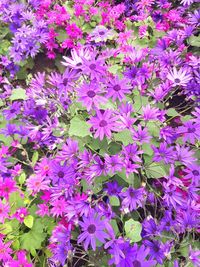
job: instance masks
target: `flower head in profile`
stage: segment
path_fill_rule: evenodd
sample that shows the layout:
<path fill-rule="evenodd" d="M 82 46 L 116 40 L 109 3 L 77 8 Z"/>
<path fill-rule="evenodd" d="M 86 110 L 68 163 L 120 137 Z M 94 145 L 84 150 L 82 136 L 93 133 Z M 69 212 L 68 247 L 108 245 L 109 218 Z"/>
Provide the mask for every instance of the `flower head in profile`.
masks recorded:
<path fill-rule="evenodd" d="M 78 243 L 82 243 L 83 242 L 84 249 L 87 250 L 90 244 L 94 252 L 96 249 L 96 240 L 98 240 L 103 243 L 105 243 L 105 239 L 109 237 L 109 236 L 105 231 L 105 220 L 102 220 L 100 216 L 94 213 L 92 213 L 87 217 L 83 216 L 83 221 L 79 221 L 79 223 L 83 231 L 84 232 L 80 234 L 78 238 Z"/>
<path fill-rule="evenodd" d="M 102 93 L 102 91 L 98 85 L 98 83 L 94 81 L 90 82 L 92 83 L 83 83 L 83 85 L 79 88 L 78 89 L 78 95 L 79 99 L 82 103 L 87 109 L 87 111 L 89 111 L 93 108 L 99 108 L 99 104 L 105 104 L 107 101 L 107 99 L 101 95 Z"/>
<path fill-rule="evenodd" d="M 191 74 L 189 72 L 188 73 L 186 69 L 182 69 L 182 68 L 178 70 L 175 67 L 168 73 L 167 78 L 172 82 L 173 86 L 186 86 L 187 84 L 192 78 Z"/>
<path fill-rule="evenodd" d="M 113 115 L 113 114 L 112 110 L 108 110 L 110 109 L 106 110 L 96 110 L 96 116 L 91 118 L 89 121 L 89 122 L 92 126 L 95 132 L 94 137 L 97 138 L 99 137 L 100 141 L 101 139 L 102 141 L 105 136 L 109 138 L 111 137 L 112 131 L 118 131 L 118 125 L 116 121 L 117 119 L 117 117 Z"/>

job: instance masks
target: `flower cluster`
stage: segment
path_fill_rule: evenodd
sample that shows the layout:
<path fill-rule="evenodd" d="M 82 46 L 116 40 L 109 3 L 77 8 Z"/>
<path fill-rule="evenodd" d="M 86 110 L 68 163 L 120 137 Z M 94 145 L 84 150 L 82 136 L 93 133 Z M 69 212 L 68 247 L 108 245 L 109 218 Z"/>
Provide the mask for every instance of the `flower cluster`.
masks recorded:
<path fill-rule="evenodd" d="M 200 13 L 195 0 L 170 1 L 166 0 L 105 1 L 81 0 L 72 1 L 32 0 L 25 1 L 6 0 L 0 4 L 0 34 L 4 39 L 0 48 L 0 82 L 1 86 L 0 149 L 0 265 L 5 267 L 32 266 L 112 266 L 121 267 L 178 266 L 200 266 L 200 256 L 198 238 L 200 227 L 199 213 L 200 209 L 199 187 L 200 177 L 199 151 L 200 141 L 200 75 L 199 71 L 200 59 L 198 54 L 199 40 L 198 32 Z"/>

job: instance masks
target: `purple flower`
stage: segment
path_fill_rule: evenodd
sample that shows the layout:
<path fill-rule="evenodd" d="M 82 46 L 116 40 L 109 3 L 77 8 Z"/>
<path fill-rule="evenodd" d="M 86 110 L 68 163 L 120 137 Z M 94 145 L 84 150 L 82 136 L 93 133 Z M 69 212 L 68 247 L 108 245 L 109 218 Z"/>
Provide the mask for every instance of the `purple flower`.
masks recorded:
<path fill-rule="evenodd" d="M 156 262 L 156 261 L 150 259 L 146 259 L 146 257 L 147 257 L 149 253 L 149 249 L 147 247 L 146 249 L 144 245 L 143 245 L 140 247 L 135 243 L 133 247 L 133 252 L 134 258 L 131 266 L 134 267 L 148 267 L 155 266 Z"/>
<path fill-rule="evenodd" d="M 113 174 L 118 171 L 120 172 L 121 171 L 123 166 L 122 163 L 122 159 L 118 156 L 120 155 L 112 155 L 114 156 L 105 155 L 105 162 L 108 173 L 109 172 Z"/>
<path fill-rule="evenodd" d="M 108 84 L 107 87 L 107 92 L 106 96 L 109 98 L 113 98 L 112 99 L 114 102 L 117 98 L 120 102 L 121 101 L 125 98 L 125 94 L 131 93 L 130 92 L 131 86 L 127 84 L 127 79 L 122 79 L 120 80 L 117 76 L 114 79 L 110 79 Z"/>
<path fill-rule="evenodd" d="M 105 189 L 107 192 L 107 194 L 112 196 L 113 195 L 119 195 L 120 191 L 121 193 L 122 187 L 119 186 L 117 182 L 118 181 L 114 181 L 112 182 L 108 182 L 106 185 L 106 189 Z"/>
<path fill-rule="evenodd" d="M 90 82 L 92 83 L 83 83 L 83 85 L 79 88 L 78 89 L 78 95 L 79 99 L 87 109 L 87 111 L 90 111 L 93 107 L 99 108 L 99 104 L 104 104 L 108 101 L 107 100 L 105 97 L 101 96 L 102 91 L 98 85 L 99 84 L 94 81 Z"/>
<path fill-rule="evenodd" d="M 51 164 L 50 172 L 50 176 L 52 180 L 53 185 L 57 184 L 62 185 L 60 184 L 65 184 L 66 186 L 73 185 L 75 182 L 75 172 L 72 166 L 67 166 L 67 164 L 59 165 L 61 164 L 54 161 Z"/>
<path fill-rule="evenodd" d="M 120 197 L 122 198 L 122 208 L 123 210 L 128 209 L 130 211 L 136 210 L 138 207 L 142 207 L 143 205 L 145 193 L 144 188 L 135 189 L 131 187 L 130 187 L 124 192 L 120 193 Z"/>
<path fill-rule="evenodd" d="M 186 86 L 188 82 L 192 79 L 192 77 L 190 73 L 188 73 L 186 69 L 179 69 L 177 72 L 177 70 L 174 66 L 173 70 L 172 70 L 168 73 L 167 78 L 172 82 L 173 86 Z"/>
<path fill-rule="evenodd" d="M 194 156 L 194 152 L 188 149 L 190 148 L 184 146 L 180 146 L 179 144 L 177 145 L 176 146 L 176 160 L 181 162 L 186 165 L 193 163 L 193 162 L 197 160 L 196 159 Z"/>
<path fill-rule="evenodd" d="M 89 38 L 91 41 L 100 42 L 104 42 L 113 37 L 114 35 L 114 33 L 112 29 L 108 29 L 102 25 L 99 25 L 90 33 Z"/>
<path fill-rule="evenodd" d="M 146 127 L 142 128 L 142 127 L 139 123 L 137 130 L 133 129 L 131 130 L 132 134 L 132 137 L 134 141 L 136 141 L 140 142 L 140 144 L 146 143 L 150 143 L 149 142 L 151 138 L 149 135 L 148 130 Z"/>
<path fill-rule="evenodd" d="M 19 113 L 20 111 L 21 105 L 22 104 L 18 102 L 14 102 L 8 109 L 3 110 L 3 115 L 5 116 L 6 120 L 14 119 Z"/>
<path fill-rule="evenodd" d="M 169 207 L 173 206 L 176 211 L 177 207 L 181 207 L 185 205 L 186 203 L 184 199 L 183 198 L 182 194 L 179 192 L 178 191 L 176 186 L 169 185 L 169 184 L 164 182 L 163 184 L 164 192 L 163 200 L 165 204 Z"/>
<path fill-rule="evenodd" d="M 183 176 L 185 177 L 183 178 L 188 179 L 192 179 L 192 183 L 196 186 L 199 186 L 200 178 L 200 166 L 195 164 L 189 164 L 191 165 L 187 165 L 187 166 L 184 170 L 184 172 L 187 174 Z"/>
<path fill-rule="evenodd" d="M 142 161 L 139 155 L 143 154 L 143 151 L 142 150 L 138 150 L 138 146 L 135 144 L 130 144 L 126 146 L 123 146 L 122 151 L 122 156 L 123 154 L 125 158 L 131 160 L 133 162 L 142 162 Z"/>
<path fill-rule="evenodd" d="M 103 59 L 95 59 L 94 55 L 93 57 L 88 60 L 84 58 L 82 58 L 82 66 L 80 68 L 83 74 L 90 76 L 91 80 L 95 79 L 98 80 L 103 76 L 105 75 L 106 67 L 103 65 L 105 64 Z"/>
<path fill-rule="evenodd" d="M 98 240 L 103 243 L 105 243 L 105 239 L 109 237 L 107 233 L 105 231 L 105 220 L 102 220 L 100 216 L 94 213 L 92 213 L 87 217 L 83 216 L 83 221 L 79 221 L 79 225 L 80 225 L 83 231 L 78 237 L 78 243 L 82 243 L 83 242 L 84 249 L 87 250 L 90 244 L 94 252 L 96 249 L 96 240 Z"/>
<path fill-rule="evenodd" d="M 163 261 L 166 257 L 167 253 L 169 253 L 170 247 L 169 243 L 163 244 L 161 241 L 157 240 L 152 241 L 146 240 L 145 239 L 144 243 L 149 249 L 149 255 L 150 255 L 149 259 L 153 260 L 152 259 L 157 261 L 157 263 L 162 264 L 163 264 Z"/>
<path fill-rule="evenodd" d="M 200 250 L 193 250 L 190 244 L 189 253 L 189 259 L 192 263 L 193 265 L 197 267 L 200 266 Z"/>
<path fill-rule="evenodd" d="M 107 109 L 109 110 L 107 110 L 96 110 L 96 116 L 91 118 L 88 122 L 92 124 L 92 127 L 95 131 L 94 137 L 97 138 L 99 137 L 101 141 L 102 139 L 103 141 L 104 136 L 111 138 L 111 131 L 118 131 L 118 125 L 116 121 L 118 117 L 114 116 L 112 110 Z"/>
<path fill-rule="evenodd" d="M 196 140 L 200 140 L 200 124 L 195 123 L 191 121 L 188 121 L 184 123 L 182 127 L 181 125 L 177 130 L 177 133 L 181 134 L 184 137 L 182 138 L 184 142 L 188 141 L 192 144 L 196 144 L 195 143 Z"/>
<path fill-rule="evenodd" d="M 142 108 L 143 112 L 142 118 L 146 121 L 152 120 L 156 120 L 160 114 L 159 110 L 158 108 L 150 107 L 150 105 L 146 105 L 148 106 Z"/>
<path fill-rule="evenodd" d="M 119 238 L 113 242 L 110 249 L 109 250 L 109 255 L 110 253 L 112 257 L 110 261 L 109 259 L 109 265 L 113 265 L 115 262 L 115 266 L 118 267 L 134 267 L 133 263 L 134 257 L 134 252 L 135 252 L 133 248 L 128 241 L 125 241 L 121 238 Z"/>
<path fill-rule="evenodd" d="M 154 152 L 154 155 L 153 160 L 157 162 L 159 162 L 163 160 L 166 164 L 171 163 L 175 160 L 173 160 L 174 158 L 174 154 L 173 147 L 168 147 L 166 143 L 160 143 L 160 147 L 158 149 L 156 146 L 152 145 L 152 148 Z"/>

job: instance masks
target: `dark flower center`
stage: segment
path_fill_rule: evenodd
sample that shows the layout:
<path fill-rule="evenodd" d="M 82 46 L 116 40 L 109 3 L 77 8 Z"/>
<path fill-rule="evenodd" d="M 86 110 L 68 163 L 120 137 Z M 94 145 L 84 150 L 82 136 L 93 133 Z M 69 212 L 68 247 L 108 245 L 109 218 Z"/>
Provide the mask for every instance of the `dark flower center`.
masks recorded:
<path fill-rule="evenodd" d="M 59 171 L 58 174 L 58 175 L 59 178 L 63 178 L 64 176 L 64 172 L 63 171 Z"/>
<path fill-rule="evenodd" d="M 104 35 L 106 33 L 104 31 L 100 31 L 99 34 L 100 35 Z"/>
<path fill-rule="evenodd" d="M 199 171 L 197 170 L 193 170 L 192 172 L 194 176 L 198 176 L 199 175 Z"/>
<path fill-rule="evenodd" d="M 68 83 L 68 79 L 66 78 L 64 78 L 63 83 L 63 84 L 65 87 Z"/>
<path fill-rule="evenodd" d="M 176 82 L 174 83 L 180 83 L 180 79 L 178 78 L 177 77 L 174 81 Z"/>
<path fill-rule="evenodd" d="M 192 128 L 188 128 L 188 133 L 194 133 L 196 130 L 194 127 Z"/>
<path fill-rule="evenodd" d="M 133 190 L 130 190 L 129 194 L 131 198 L 135 197 L 135 194 Z"/>
<path fill-rule="evenodd" d="M 159 248 L 156 244 L 154 247 L 154 251 L 157 252 L 159 251 Z"/>
<path fill-rule="evenodd" d="M 117 91 L 121 90 L 121 86 L 119 85 L 115 85 L 113 88 L 113 90 Z"/>
<path fill-rule="evenodd" d="M 92 64 L 88 67 L 92 70 L 95 70 L 96 68 L 96 64 Z"/>
<path fill-rule="evenodd" d="M 133 262 L 133 266 L 136 267 L 141 267 L 142 266 L 140 262 L 136 260 Z"/>
<path fill-rule="evenodd" d="M 94 91 L 91 90 L 87 92 L 87 95 L 91 98 L 92 98 L 96 95 Z"/>
<path fill-rule="evenodd" d="M 82 65 L 83 64 L 80 62 L 75 65 L 78 67 Z"/>
<path fill-rule="evenodd" d="M 96 229 L 96 226 L 93 224 L 92 224 L 88 226 L 87 230 L 89 234 L 91 234 L 95 233 Z"/>
<path fill-rule="evenodd" d="M 107 125 L 107 122 L 105 120 L 101 120 L 99 124 L 100 127 L 103 127 Z"/>

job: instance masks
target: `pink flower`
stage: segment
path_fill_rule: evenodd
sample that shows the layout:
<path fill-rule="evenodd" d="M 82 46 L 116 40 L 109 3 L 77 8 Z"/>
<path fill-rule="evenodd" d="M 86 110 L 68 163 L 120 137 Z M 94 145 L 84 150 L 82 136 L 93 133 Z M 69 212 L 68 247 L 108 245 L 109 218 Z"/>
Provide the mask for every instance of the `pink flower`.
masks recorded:
<path fill-rule="evenodd" d="M 53 207 L 51 210 L 51 214 L 55 217 L 62 216 L 65 210 L 65 208 L 67 204 L 65 200 L 63 199 L 65 198 L 59 198 L 61 199 L 56 199 L 51 203 Z"/>
<path fill-rule="evenodd" d="M 0 237 L 0 262 L 3 261 L 5 262 L 6 261 L 10 260 L 11 258 L 10 254 L 12 253 L 12 249 L 10 248 L 11 242 L 4 243 Z M 17 266 L 19 267 L 19 265 Z"/>
<path fill-rule="evenodd" d="M 39 209 L 36 211 L 36 215 L 37 214 L 42 217 L 46 216 L 45 215 L 49 216 L 50 214 L 49 213 L 49 209 L 48 205 L 43 203 L 44 204 L 41 204 L 37 205 Z"/>
<path fill-rule="evenodd" d="M 5 219 L 9 217 L 8 212 L 9 214 L 10 208 L 10 207 L 8 203 L 6 203 L 4 204 L 0 198 L 0 222 L 3 223 L 4 223 Z"/>
<path fill-rule="evenodd" d="M 17 209 L 15 213 L 14 213 L 12 217 L 17 219 L 20 223 L 23 223 L 24 219 L 28 214 L 28 212 L 26 208 L 21 208 Z"/>
<path fill-rule="evenodd" d="M 1 197 L 5 197 L 8 200 L 10 193 L 15 192 L 17 190 L 16 183 L 15 181 L 9 178 L 5 178 L 4 180 L 0 180 L 0 193 Z"/>
<path fill-rule="evenodd" d="M 9 261 L 7 266 L 12 267 L 17 267 L 21 266 L 26 267 L 31 267 L 33 266 L 32 263 L 29 263 L 26 258 L 26 252 L 24 251 L 19 251 L 15 254 L 17 254 L 17 260 L 14 260 L 10 262 Z"/>
<path fill-rule="evenodd" d="M 35 175 L 37 176 L 32 175 L 27 181 L 26 184 L 29 190 L 32 191 L 33 194 L 35 194 L 42 190 L 48 190 L 49 188 L 50 180 L 44 180 L 44 177 L 39 176 Z"/>

